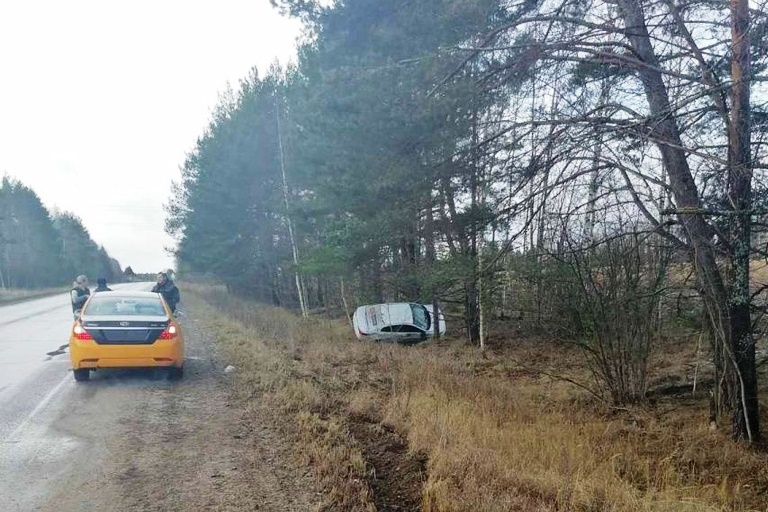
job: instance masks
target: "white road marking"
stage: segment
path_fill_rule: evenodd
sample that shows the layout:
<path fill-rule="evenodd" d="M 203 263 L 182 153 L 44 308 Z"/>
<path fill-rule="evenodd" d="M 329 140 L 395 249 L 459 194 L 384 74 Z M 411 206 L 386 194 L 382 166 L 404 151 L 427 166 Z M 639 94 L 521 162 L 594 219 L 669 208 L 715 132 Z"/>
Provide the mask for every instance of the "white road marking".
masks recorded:
<path fill-rule="evenodd" d="M 68 371 L 68 374 L 47 394 L 43 398 L 28 415 L 6 438 L 5 442 L 15 442 L 18 435 L 28 427 L 34 418 L 41 410 L 45 408 L 48 404 L 55 396 L 67 383 L 72 382 L 72 378 Z"/>

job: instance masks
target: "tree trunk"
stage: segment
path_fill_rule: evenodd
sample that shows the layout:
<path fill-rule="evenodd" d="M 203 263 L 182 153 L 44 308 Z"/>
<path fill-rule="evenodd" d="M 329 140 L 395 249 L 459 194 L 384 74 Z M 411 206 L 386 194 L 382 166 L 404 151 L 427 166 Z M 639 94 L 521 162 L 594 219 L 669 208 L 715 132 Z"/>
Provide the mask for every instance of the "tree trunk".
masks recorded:
<path fill-rule="evenodd" d="M 588 192 L 587 212 L 585 224 L 585 237 L 587 245 L 591 245 L 594 240 L 594 231 L 596 215 L 596 205 L 598 194 L 600 187 L 600 168 L 602 156 L 603 140 L 603 133 L 599 126 L 596 131 L 596 140 L 593 152 L 593 159 Z M 607 101 L 610 90 L 609 84 L 607 80 L 601 80 L 601 89 L 598 106 L 603 106 Z"/>
<path fill-rule="evenodd" d="M 292 222 L 289 211 L 289 195 L 284 160 L 284 154 L 281 134 L 280 121 L 280 111 L 278 99 L 275 97 L 275 111 L 280 167 L 282 179 L 283 196 L 286 213 L 286 218 L 292 252 L 293 261 L 295 268 L 294 274 L 299 306 L 303 317 L 306 318 L 308 314 L 305 302 L 305 297 L 304 290 L 300 274 L 298 269 L 299 261 L 298 247 L 294 235 Z"/>
<path fill-rule="evenodd" d="M 466 305 L 465 309 L 467 333 L 470 343 L 480 345 L 480 297 L 478 291 L 478 283 L 479 275 L 477 261 L 480 242 L 480 235 L 477 222 L 480 203 L 479 198 L 479 181 L 480 163 L 478 154 L 479 150 L 478 115 L 477 110 L 473 107 L 470 162 L 470 207 L 471 217 L 469 227 L 469 243 L 468 260 L 472 265 L 472 269 L 468 273 L 468 280 L 465 287 L 465 297 Z"/>
<path fill-rule="evenodd" d="M 373 297 L 373 301 L 377 303 L 384 303 L 384 298 L 383 285 L 381 271 L 381 265 L 380 256 L 378 250 L 371 262 L 372 266 L 372 278 L 371 285 Z"/>
<path fill-rule="evenodd" d="M 713 231 L 700 213 L 701 205 L 697 188 L 690 170 L 675 117 L 668 115 L 672 110 L 666 88 L 661 75 L 658 59 L 651 44 L 642 9 L 638 0 L 618 0 L 618 5 L 625 24 L 625 34 L 638 57 L 646 65 L 638 65 L 637 72 L 643 84 L 653 121 L 648 135 L 656 142 L 669 177 L 680 220 L 692 247 L 692 260 L 710 324 L 715 348 L 715 366 L 723 371 L 723 389 L 718 390 L 721 409 L 733 414 L 734 437 L 757 440 L 759 436 L 755 378 L 754 347 L 752 343 L 748 303 L 733 303 L 734 294 L 729 294 L 716 260 L 713 245 Z M 736 276 L 733 289 L 738 298 L 744 299 L 744 284 L 748 300 L 749 228 L 748 214 L 751 173 L 748 165 L 749 155 L 748 87 L 749 41 L 746 30 L 748 23 L 747 0 L 732 0 L 734 50 L 732 60 L 732 74 L 742 72 L 741 83 L 736 80 L 732 99 L 740 104 L 743 110 L 737 122 L 732 122 L 729 157 L 737 156 L 731 163 L 729 182 L 733 207 L 745 213 L 737 215 L 739 227 L 734 234 L 738 237 L 737 251 L 732 260 Z M 746 70 L 742 67 L 746 60 Z"/>
<path fill-rule="evenodd" d="M 439 309 L 438 292 L 436 284 L 435 266 L 436 258 L 436 253 L 434 235 L 434 214 L 431 193 L 426 206 L 426 216 L 424 234 L 426 254 L 426 262 L 429 272 L 430 278 L 429 289 L 430 297 L 433 308 L 432 322 L 433 336 L 434 339 L 439 339 L 440 335 L 439 326 Z"/>
<path fill-rule="evenodd" d="M 479 337 L 480 333 L 478 304 L 477 298 L 478 294 L 477 286 L 475 281 L 471 280 L 465 284 L 465 326 L 469 342 L 475 345 L 479 344 Z"/>
<path fill-rule="evenodd" d="M 421 288 L 417 277 L 418 273 L 418 255 L 419 251 L 417 239 L 417 231 L 407 233 L 409 234 L 401 239 L 402 252 L 401 264 L 406 278 L 406 300 L 410 301 L 417 300 L 421 295 Z"/>
<path fill-rule="evenodd" d="M 731 121 L 729 125 L 728 178 L 731 207 L 736 211 L 731 234 L 731 241 L 733 249 L 733 280 L 730 299 L 731 337 L 735 367 L 738 371 L 738 393 L 733 402 L 733 435 L 755 441 L 759 438 L 757 383 L 755 355 L 755 345 L 751 327 L 749 278 L 750 274 L 751 218 L 752 195 L 751 191 L 752 175 L 750 140 L 751 125 L 750 120 L 750 62 L 749 11 L 748 0 L 730 0 L 732 45 L 731 66 Z"/>
<path fill-rule="evenodd" d="M 485 296 L 486 293 L 484 279 L 482 272 L 483 260 L 482 246 L 478 252 L 477 263 L 478 285 L 478 331 L 479 345 L 482 352 L 486 349 L 487 316 Z"/>
<path fill-rule="evenodd" d="M 345 289 L 344 277 L 342 275 L 340 278 L 340 293 L 343 306 L 345 314 L 351 327 L 354 326 L 346 298 Z"/>

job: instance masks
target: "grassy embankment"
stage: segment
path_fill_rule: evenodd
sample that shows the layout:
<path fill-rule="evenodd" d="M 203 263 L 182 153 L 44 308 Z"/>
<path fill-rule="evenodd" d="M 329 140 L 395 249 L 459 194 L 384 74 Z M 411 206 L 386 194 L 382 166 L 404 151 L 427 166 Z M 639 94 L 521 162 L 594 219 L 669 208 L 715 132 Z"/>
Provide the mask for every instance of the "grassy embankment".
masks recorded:
<path fill-rule="evenodd" d="M 649 406 L 614 410 L 594 402 L 582 389 L 541 373 L 587 379 L 580 355 L 570 347 L 539 339 L 513 338 L 498 340 L 485 355 L 459 341 L 430 342 L 412 348 L 356 342 L 347 323 L 312 319 L 304 321 L 287 311 L 236 301 L 220 290 L 205 289 L 205 303 L 192 285 L 184 287 L 186 305 L 217 337 L 224 363 L 235 365 L 235 389 L 249 409 L 293 437 L 299 456 L 313 471 L 326 494 L 325 510 L 526 511 L 768 511 L 768 456 L 730 441 L 725 432 L 709 429 L 707 396 L 687 393 L 659 397 Z M 670 341 L 654 364 L 654 380 L 685 381 L 695 359 L 695 339 Z"/>
<path fill-rule="evenodd" d="M 67 292 L 68 288 L 49 288 L 45 289 L 36 289 L 32 290 L 16 289 L 12 289 L 0 290 L 0 305 L 11 304 L 58 294 L 63 294 Z"/>

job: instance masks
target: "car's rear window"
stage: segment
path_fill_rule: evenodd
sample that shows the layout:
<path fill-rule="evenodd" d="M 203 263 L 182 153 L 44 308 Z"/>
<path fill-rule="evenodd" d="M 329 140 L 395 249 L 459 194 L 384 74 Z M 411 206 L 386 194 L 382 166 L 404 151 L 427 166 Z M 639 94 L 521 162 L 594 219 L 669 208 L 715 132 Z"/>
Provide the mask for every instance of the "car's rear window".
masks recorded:
<path fill-rule="evenodd" d="M 160 299 L 154 297 L 142 298 L 99 296 L 97 295 L 91 298 L 83 314 L 91 316 L 107 316 L 111 315 L 128 316 L 165 316 L 166 312 Z"/>

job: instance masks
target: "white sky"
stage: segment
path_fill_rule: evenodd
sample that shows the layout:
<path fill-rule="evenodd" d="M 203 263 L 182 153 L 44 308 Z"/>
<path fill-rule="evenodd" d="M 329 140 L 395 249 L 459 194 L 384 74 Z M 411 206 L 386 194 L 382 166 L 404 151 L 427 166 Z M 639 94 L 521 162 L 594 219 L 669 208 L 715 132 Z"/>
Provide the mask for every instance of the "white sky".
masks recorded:
<path fill-rule="evenodd" d="M 300 23 L 280 17 L 267 0 L 136 0 L 129 2 L 97 0 L 5 0 L 0 3 L 0 175 L 7 174 L 33 189 L 49 210 L 57 208 L 79 215 L 92 237 L 124 266 L 130 265 L 136 272 L 153 272 L 175 265 L 163 248 L 173 246 L 173 240 L 165 234 L 163 204 L 169 199 L 171 181 L 180 177 L 179 167 L 208 123 L 214 107 L 229 81 L 234 89 L 254 64 L 263 72 L 277 58 L 283 63 L 293 58 Z"/>

